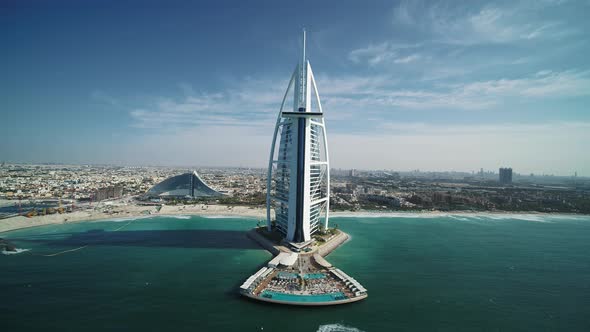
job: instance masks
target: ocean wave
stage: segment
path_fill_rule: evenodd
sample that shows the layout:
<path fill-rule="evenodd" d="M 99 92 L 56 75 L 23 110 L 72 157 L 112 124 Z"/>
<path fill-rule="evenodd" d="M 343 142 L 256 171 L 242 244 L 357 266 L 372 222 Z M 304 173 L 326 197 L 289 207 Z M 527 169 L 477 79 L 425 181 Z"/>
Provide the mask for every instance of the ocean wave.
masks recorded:
<path fill-rule="evenodd" d="M 369 212 L 365 213 L 331 213 L 330 216 L 332 218 L 400 218 L 423 219 L 429 219 L 445 217 L 454 216 L 469 216 L 472 214 L 463 213 L 457 214 L 441 212 Z"/>
<path fill-rule="evenodd" d="M 480 220 L 480 218 L 476 218 L 461 216 L 454 215 L 450 215 L 446 217 L 456 220 L 463 221 L 469 221 L 474 219 L 476 220 Z"/>
<path fill-rule="evenodd" d="M 15 251 L 6 251 L 4 250 L 0 252 L 4 255 L 12 255 L 21 253 L 26 252 L 32 250 L 30 249 L 24 249 L 16 248 Z"/>
<path fill-rule="evenodd" d="M 179 219 L 184 220 L 191 219 L 191 216 L 187 215 L 165 215 L 165 217 L 167 217 L 175 219 Z"/>
<path fill-rule="evenodd" d="M 418 213 L 389 213 L 383 212 L 385 213 L 352 213 L 348 214 L 332 213 L 330 215 L 331 218 L 436 218 L 441 215 L 435 215 L 428 213 L 422 213 L 424 214 Z"/>
<path fill-rule="evenodd" d="M 363 332 L 363 331 L 354 327 L 347 326 L 342 324 L 336 323 L 337 324 L 332 324 L 320 325 L 317 331 L 318 332 Z"/>
<path fill-rule="evenodd" d="M 255 217 L 248 216 L 234 215 L 200 215 L 198 216 L 203 218 L 210 219 L 229 219 L 227 218 L 234 219 L 258 219 Z"/>
<path fill-rule="evenodd" d="M 148 215 L 144 216 L 140 216 L 128 217 L 114 218 L 110 219 L 96 220 L 99 222 L 125 222 L 142 219 L 152 218 L 155 216 L 151 215 Z"/>
<path fill-rule="evenodd" d="M 573 221 L 590 221 L 590 216 L 584 215 L 553 214 L 517 213 L 495 213 L 477 212 L 455 213 L 435 212 L 415 213 L 393 212 L 390 213 L 385 212 L 381 213 L 363 213 L 337 214 L 337 213 L 330 215 L 334 218 L 400 218 L 423 219 L 434 219 L 447 218 L 452 220 L 465 221 L 493 221 L 516 220 L 547 223 L 552 223 L 556 221 L 562 221 L 566 220 Z"/>
<path fill-rule="evenodd" d="M 517 220 L 537 222 L 546 222 L 551 223 L 551 216 L 546 216 L 530 214 L 520 214 L 500 215 L 496 215 L 488 214 L 490 215 L 485 215 L 485 218 L 492 220 L 498 221 L 507 220 Z"/>
<path fill-rule="evenodd" d="M 559 221 L 590 221 L 590 216 L 578 215 L 554 214 L 545 214 L 523 213 L 510 213 L 502 214 L 486 213 L 482 213 L 477 215 L 468 215 L 467 217 L 471 219 L 480 220 L 502 221 L 511 220 L 515 220 L 535 222 L 546 223 L 553 223 Z"/>

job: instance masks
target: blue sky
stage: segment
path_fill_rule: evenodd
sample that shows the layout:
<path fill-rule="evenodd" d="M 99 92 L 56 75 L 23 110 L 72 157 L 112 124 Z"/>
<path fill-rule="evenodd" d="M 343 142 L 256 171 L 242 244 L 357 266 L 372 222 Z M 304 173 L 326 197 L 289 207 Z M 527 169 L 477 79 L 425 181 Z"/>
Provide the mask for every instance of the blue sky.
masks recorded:
<path fill-rule="evenodd" d="M 325 112 L 332 165 L 336 168 L 467 171 L 512 166 L 516 172 L 590 175 L 590 109 L 590 74 L 589 1 L 538 0 L 534 1 L 293 1 L 246 2 L 242 1 L 1 1 L 0 6 L 0 137 L 0 160 L 12 162 L 54 162 L 197 166 L 266 166 L 274 123 L 286 85 L 299 57 L 302 27 L 308 31 L 308 57 L 312 65 Z"/>

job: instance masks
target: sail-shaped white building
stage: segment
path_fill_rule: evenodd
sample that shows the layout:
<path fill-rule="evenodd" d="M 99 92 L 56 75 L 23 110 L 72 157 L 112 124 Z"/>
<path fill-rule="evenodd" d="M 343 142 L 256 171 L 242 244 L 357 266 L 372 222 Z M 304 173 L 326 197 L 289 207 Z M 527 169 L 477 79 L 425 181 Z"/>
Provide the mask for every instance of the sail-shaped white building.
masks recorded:
<path fill-rule="evenodd" d="M 303 243 L 311 240 L 311 236 L 319 230 L 328 228 L 330 187 L 330 172 L 325 122 L 317 87 L 311 67 L 306 57 L 305 44 L 306 35 L 304 30 L 302 56 L 289 82 L 277 119 L 272 142 L 269 162 L 267 186 L 267 225 L 269 232 L 273 226 L 283 234 L 286 240 L 293 243 Z M 271 222 L 274 210 L 275 222 Z"/>

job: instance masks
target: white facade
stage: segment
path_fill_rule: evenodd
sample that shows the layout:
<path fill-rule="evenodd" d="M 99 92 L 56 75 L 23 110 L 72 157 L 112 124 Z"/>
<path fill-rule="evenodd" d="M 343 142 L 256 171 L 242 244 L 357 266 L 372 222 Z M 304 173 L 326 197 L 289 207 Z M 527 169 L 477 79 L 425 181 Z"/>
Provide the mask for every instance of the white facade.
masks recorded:
<path fill-rule="evenodd" d="M 299 243 L 309 241 L 314 233 L 323 228 L 328 228 L 330 185 L 328 149 L 325 124 L 320 99 L 311 67 L 305 56 L 305 31 L 303 37 L 303 55 L 291 78 L 281 105 L 274 132 L 269 162 L 267 192 L 267 226 L 270 231 L 272 224 L 272 209 L 275 213 L 276 227 L 290 242 Z"/>

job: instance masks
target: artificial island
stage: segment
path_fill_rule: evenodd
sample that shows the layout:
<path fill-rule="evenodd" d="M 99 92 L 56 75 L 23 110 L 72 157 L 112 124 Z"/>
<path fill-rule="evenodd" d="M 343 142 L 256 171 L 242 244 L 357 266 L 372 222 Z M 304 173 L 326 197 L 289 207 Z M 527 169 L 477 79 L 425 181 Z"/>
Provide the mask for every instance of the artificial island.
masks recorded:
<path fill-rule="evenodd" d="M 274 303 L 296 305 L 330 305 L 354 302 L 367 298 L 367 290 L 355 279 L 329 263 L 324 257 L 348 239 L 348 235 L 338 229 L 329 229 L 330 170 L 325 122 L 318 91 L 311 67 L 305 53 L 305 35 L 304 31 L 302 56 L 292 75 L 283 99 L 275 127 L 269 159 L 266 201 L 267 225 L 250 231 L 247 235 L 276 256 L 245 281 L 240 287 L 240 293 L 249 298 Z"/>

